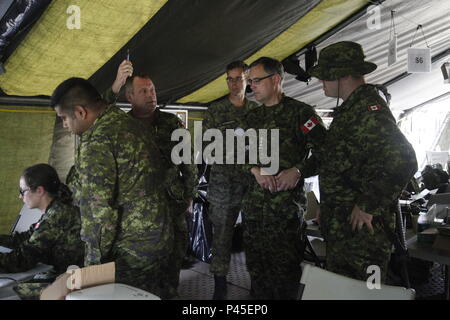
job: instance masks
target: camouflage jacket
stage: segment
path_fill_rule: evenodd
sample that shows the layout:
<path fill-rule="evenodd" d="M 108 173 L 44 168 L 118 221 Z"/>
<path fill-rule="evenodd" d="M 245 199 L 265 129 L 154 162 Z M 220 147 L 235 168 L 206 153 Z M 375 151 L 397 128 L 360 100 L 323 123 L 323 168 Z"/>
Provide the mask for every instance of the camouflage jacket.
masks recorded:
<path fill-rule="evenodd" d="M 117 102 L 118 94 L 116 94 L 113 92 L 111 87 L 104 92 L 102 96 L 105 101 L 109 104 L 115 104 Z"/>
<path fill-rule="evenodd" d="M 151 120 L 148 118 L 134 118 L 143 124 L 147 128 L 149 136 L 154 142 L 167 163 L 168 169 L 167 187 L 169 197 L 179 204 L 180 208 L 186 209 L 188 200 L 196 195 L 196 167 L 192 164 L 185 164 L 173 165 L 171 159 L 171 154 L 172 148 L 179 142 L 171 141 L 172 132 L 176 129 L 184 127 L 179 118 L 171 113 L 163 112 L 158 108 L 155 111 L 155 116 Z M 115 103 L 117 99 L 116 95 L 110 87 L 103 95 L 104 99 L 111 104 Z M 132 112 L 129 112 L 129 115 L 133 116 Z"/>
<path fill-rule="evenodd" d="M 309 105 L 286 96 L 283 97 L 279 104 L 268 107 L 263 105 L 249 112 L 246 118 L 247 127 L 257 129 L 279 129 L 279 169 L 277 174 L 283 170 L 295 167 L 302 172 L 304 164 L 310 153 L 315 154 L 324 141 L 326 130 L 321 119 L 316 113 L 313 107 Z M 301 182 L 292 190 L 285 192 L 277 192 L 271 195 L 269 190 L 264 190 L 257 184 L 256 180 L 250 173 L 250 169 L 255 166 L 262 167 L 268 167 L 259 161 L 257 165 L 247 164 L 242 167 L 247 175 L 251 175 L 250 181 L 253 191 L 250 191 L 249 196 L 254 202 L 256 194 L 265 193 L 268 197 L 272 197 L 284 194 L 284 198 L 293 196 L 296 200 L 300 197 L 302 184 Z M 263 145 L 267 143 L 267 150 L 271 151 L 270 130 L 265 142 L 258 136 L 258 150 Z"/>
<path fill-rule="evenodd" d="M 76 194 L 80 208 L 82 225 L 81 234 L 82 240 L 86 242 L 85 265 L 98 264 L 114 259 L 115 248 L 125 246 L 128 251 L 132 250 L 135 254 L 144 256 L 158 245 L 164 247 L 166 241 L 171 241 L 166 224 L 167 205 L 166 196 L 158 187 L 158 183 L 165 180 L 164 174 L 166 170 L 161 170 L 161 156 L 158 150 L 150 148 L 144 128 L 128 115 L 112 104 L 107 107 L 90 128 L 81 135 L 78 151 L 75 162 L 75 178 Z"/>
<path fill-rule="evenodd" d="M 150 120 L 149 118 L 135 119 L 143 124 L 149 137 L 160 151 L 167 166 L 167 183 L 166 187 L 170 198 L 180 205 L 180 209 L 185 210 L 189 199 L 194 197 L 196 193 L 196 168 L 194 164 L 183 164 L 176 165 L 172 163 L 171 156 L 172 149 L 179 141 L 171 141 L 172 132 L 177 129 L 184 127 L 179 118 L 173 114 L 161 111 L 157 107 L 154 117 Z M 132 116 L 132 112 L 128 113 Z M 181 211 L 177 213 L 183 213 Z"/>
<path fill-rule="evenodd" d="M 238 166 L 234 165 L 236 163 L 238 150 L 236 140 L 234 143 L 234 154 L 231 158 L 234 164 L 226 164 L 227 150 L 225 141 L 226 137 L 226 130 L 231 129 L 235 130 L 239 128 L 245 130 L 245 115 L 251 110 L 257 107 L 256 103 L 246 99 L 245 104 L 241 107 L 235 107 L 230 101 L 228 96 L 210 105 L 204 115 L 203 125 L 203 132 L 209 129 L 216 129 L 220 130 L 224 139 L 223 148 L 224 153 L 223 164 L 213 164 L 210 171 L 207 195 L 209 201 L 221 203 L 229 203 L 233 201 L 240 202 L 242 195 L 242 188 L 237 187 L 242 183 L 241 178 L 241 173 Z"/>
<path fill-rule="evenodd" d="M 54 266 L 55 271 L 59 274 L 65 272 L 69 265 L 74 265 L 83 266 L 84 249 L 84 245 L 80 238 L 80 232 L 81 224 L 79 211 L 77 207 L 62 202 L 58 199 L 54 199 L 47 208 L 37 223 L 33 224 L 27 232 L 15 233 L 11 236 L 9 243 L 10 247 L 13 251 L 6 254 L 0 254 L 0 269 L 10 272 L 22 272 L 31 269 L 39 262 Z"/>
<path fill-rule="evenodd" d="M 321 194 L 321 203 L 332 206 L 347 206 L 351 209 L 356 203 L 361 210 L 374 215 L 378 215 L 386 211 L 398 198 L 402 190 L 417 170 L 417 164 L 414 150 L 397 126 L 394 118 L 388 106 L 378 93 L 375 87 L 369 84 L 358 87 L 334 112 L 334 118 L 329 128 L 325 144 L 323 146 L 323 156 L 320 160 L 319 179 Z"/>

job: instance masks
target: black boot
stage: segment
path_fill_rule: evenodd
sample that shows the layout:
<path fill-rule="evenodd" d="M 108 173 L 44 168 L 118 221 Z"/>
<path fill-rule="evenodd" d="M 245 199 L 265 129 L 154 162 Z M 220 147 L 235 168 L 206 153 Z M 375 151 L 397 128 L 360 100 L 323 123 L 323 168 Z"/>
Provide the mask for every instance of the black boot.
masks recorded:
<path fill-rule="evenodd" d="M 226 300 L 227 290 L 227 283 L 226 276 L 214 275 L 215 287 L 214 291 L 213 300 Z"/>

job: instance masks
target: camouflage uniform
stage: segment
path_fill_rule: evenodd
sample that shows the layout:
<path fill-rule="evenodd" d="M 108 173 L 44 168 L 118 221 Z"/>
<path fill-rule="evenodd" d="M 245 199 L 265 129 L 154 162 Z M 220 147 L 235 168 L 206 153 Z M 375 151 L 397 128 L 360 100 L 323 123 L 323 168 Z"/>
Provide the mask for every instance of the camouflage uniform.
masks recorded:
<path fill-rule="evenodd" d="M 333 117 L 321 155 L 319 170 L 319 181 L 321 192 L 321 229 L 327 244 L 326 249 L 327 253 L 326 262 L 328 270 L 357 279 L 364 280 L 368 279 L 367 266 L 378 265 L 381 269 L 381 278 L 384 283 L 392 245 L 382 225 L 383 221 L 393 232 L 395 224 L 395 216 L 394 209 L 398 202 L 399 195 L 418 168 L 413 148 L 400 131 L 386 102 L 378 93 L 376 85 L 364 84 L 354 90 L 348 98 L 333 112 Z M 324 49 L 321 53 L 322 61 L 319 57 L 319 66 L 309 72 L 320 79 L 334 80 L 349 74 L 361 75 L 375 69 L 376 65 L 362 61 L 363 57 L 362 49 L 353 43 L 342 42 Z M 365 227 L 360 231 L 352 231 L 350 221 L 352 209 L 356 205 L 364 212 L 374 215 L 372 223 L 375 233 L 371 235 Z M 334 61 L 334 66 L 341 64 L 342 68 L 327 68 L 328 61 Z M 345 67 L 346 56 L 354 65 Z M 303 173 L 308 176 L 307 169 Z"/>
<path fill-rule="evenodd" d="M 170 216 L 172 220 L 174 236 L 174 250 L 170 257 L 165 274 L 166 282 L 169 286 L 167 296 L 172 297 L 177 296 L 177 291 L 182 263 L 186 255 L 189 243 L 189 237 L 186 218 L 184 213 L 195 195 L 195 177 L 194 173 L 195 167 L 191 164 L 184 164 L 174 165 L 171 159 L 171 154 L 172 148 L 179 142 L 171 141 L 171 136 L 173 131 L 179 128 L 184 128 L 177 116 L 156 109 L 154 117 L 150 123 L 149 118 L 136 119 L 146 127 L 149 138 L 153 140 L 163 156 L 167 177 L 166 182 L 167 195 L 170 207 Z"/>
<path fill-rule="evenodd" d="M 64 273 L 69 265 L 74 265 L 83 266 L 84 246 L 80 238 L 80 230 L 81 226 L 79 210 L 75 207 L 64 203 L 56 198 L 51 203 L 46 210 L 37 223 L 33 224 L 27 232 L 15 233 L 10 237 L 2 236 L 2 245 L 9 247 L 14 250 L 6 254 L 0 254 L 0 272 L 22 272 L 31 269 L 39 262 L 54 266 L 54 276 Z M 23 283 L 18 285 L 14 289 L 22 299 L 38 299 L 41 291 L 54 279 L 46 279 L 46 283 Z"/>
<path fill-rule="evenodd" d="M 209 203 L 209 217 L 214 227 L 212 247 L 212 261 L 210 267 L 210 272 L 218 275 L 225 276 L 228 272 L 231 252 L 231 248 L 234 226 L 240 210 L 244 187 L 242 183 L 242 174 L 238 166 L 231 164 L 225 164 L 225 158 L 223 164 L 214 164 L 211 168 L 207 192 L 207 199 Z M 215 128 L 220 130 L 225 138 L 226 129 L 244 128 L 242 121 L 246 113 L 250 110 L 256 108 L 257 104 L 251 101 L 245 100 L 245 104 L 241 107 L 235 107 L 227 97 L 210 105 L 204 116 L 203 127 L 204 130 Z M 235 154 L 237 149 L 235 142 Z"/>
<path fill-rule="evenodd" d="M 252 175 L 248 191 L 244 197 L 243 206 L 244 237 L 247 268 L 251 277 L 253 296 L 258 299 L 292 299 L 296 298 L 301 272 L 300 266 L 302 254 L 301 250 L 300 223 L 298 204 L 302 193 L 302 181 L 293 190 L 272 193 L 268 190 L 263 189 Z M 310 150 L 315 150 L 321 142 L 325 133 L 324 126 L 312 107 L 284 95 L 279 104 L 270 107 L 262 106 L 251 111 L 246 118 L 248 126 L 255 129 L 279 129 L 279 171 L 295 167 L 301 170 Z M 305 127 L 311 119 L 317 123 L 309 129 Z M 244 168 L 248 174 L 250 169 L 256 165 L 245 165 Z M 268 150 L 272 149 L 268 140 Z M 257 167 L 265 167 L 258 163 Z"/>
<path fill-rule="evenodd" d="M 166 284 L 169 284 L 167 296 L 172 297 L 176 296 L 182 262 L 186 254 L 189 242 L 189 238 L 186 220 L 184 213 L 189 205 L 190 201 L 195 195 L 195 166 L 191 164 L 186 164 L 174 165 L 171 160 L 171 154 L 172 148 L 179 142 L 171 141 L 171 136 L 173 131 L 179 128 L 184 128 L 179 118 L 171 113 L 163 112 L 157 108 L 153 118 L 134 118 L 139 122 L 147 129 L 148 138 L 156 145 L 163 157 L 167 176 L 166 180 L 167 182 L 166 187 L 172 222 L 174 230 L 174 250 L 173 254 L 169 254 L 170 260 L 164 273 Z M 114 103 L 117 99 L 111 88 L 103 94 L 108 103 Z M 133 116 L 130 111 L 129 115 Z"/>
<path fill-rule="evenodd" d="M 72 193 L 73 203 L 75 206 L 79 207 L 79 203 L 78 202 L 80 198 L 78 192 L 80 192 L 81 188 L 79 176 L 77 171 L 75 165 L 72 165 L 66 177 L 66 185 L 68 186 Z"/>
<path fill-rule="evenodd" d="M 117 107 L 109 105 L 100 115 L 92 126 L 82 134 L 75 163 L 75 174 L 70 175 L 77 181 L 72 181 L 72 186 L 80 189 L 75 191 L 80 208 L 82 225 L 81 236 L 86 245 L 85 266 L 115 261 L 116 265 L 116 281 L 138 287 L 165 298 L 166 285 L 161 281 L 169 258 L 167 253 L 173 251 L 173 241 L 172 222 L 168 214 L 169 210 L 165 192 L 160 190 L 159 185 L 166 178 L 161 167 L 162 159 L 158 150 L 151 147 L 146 136 L 142 134 L 144 128 Z"/>
<path fill-rule="evenodd" d="M 412 147 L 397 127 L 395 120 L 385 101 L 378 94 L 376 88 L 371 85 L 363 85 L 354 91 L 350 97 L 335 111 L 333 121 L 329 129 L 328 137 L 324 146 L 327 152 L 325 157 L 321 160 L 322 165 L 319 171 L 319 183 L 321 190 L 321 229 L 327 242 L 327 270 L 365 281 L 368 276 L 366 271 L 368 266 L 377 265 L 381 267 L 383 281 L 385 277 L 392 244 L 382 226 L 382 218 L 393 231 L 395 224 L 395 207 L 401 192 L 417 169 L 416 157 Z M 352 210 L 355 204 L 362 210 L 375 216 L 372 225 L 376 234 L 370 235 L 365 228 L 359 232 L 353 232 L 349 223 Z"/>

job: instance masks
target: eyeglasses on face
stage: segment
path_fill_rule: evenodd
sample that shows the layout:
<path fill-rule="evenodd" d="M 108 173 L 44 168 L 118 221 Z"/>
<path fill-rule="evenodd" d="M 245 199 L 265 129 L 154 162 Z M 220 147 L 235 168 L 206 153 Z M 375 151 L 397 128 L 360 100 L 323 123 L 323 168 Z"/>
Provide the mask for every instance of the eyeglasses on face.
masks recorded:
<path fill-rule="evenodd" d="M 235 78 L 229 77 L 227 77 L 226 80 L 228 82 L 239 82 L 243 81 L 243 77 L 239 76 Z"/>
<path fill-rule="evenodd" d="M 19 192 L 20 196 L 22 196 L 23 197 L 25 193 L 26 192 L 32 189 L 29 188 L 25 189 L 23 189 L 19 188 Z"/>
<path fill-rule="evenodd" d="M 263 80 L 273 76 L 274 75 L 276 74 L 274 73 L 272 74 L 270 74 L 264 77 L 258 78 L 249 79 L 248 82 L 249 85 L 253 85 L 251 84 L 257 85 Z"/>

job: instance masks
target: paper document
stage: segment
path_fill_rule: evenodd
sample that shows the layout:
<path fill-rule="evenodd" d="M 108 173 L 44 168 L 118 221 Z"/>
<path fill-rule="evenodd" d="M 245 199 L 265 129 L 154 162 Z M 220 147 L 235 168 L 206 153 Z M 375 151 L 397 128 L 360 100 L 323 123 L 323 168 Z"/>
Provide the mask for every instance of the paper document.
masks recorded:
<path fill-rule="evenodd" d="M 425 189 L 423 190 L 418 194 L 412 195 L 411 198 L 412 198 L 414 202 L 415 201 L 419 199 L 423 198 L 429 193 L 431 192 L 427 189 Z"/>
<path fill-rule="evenodd" d="M 0 246 L 0 253 L 9 253 L 13 251 L 12 249 L 6 247 Z"/>

